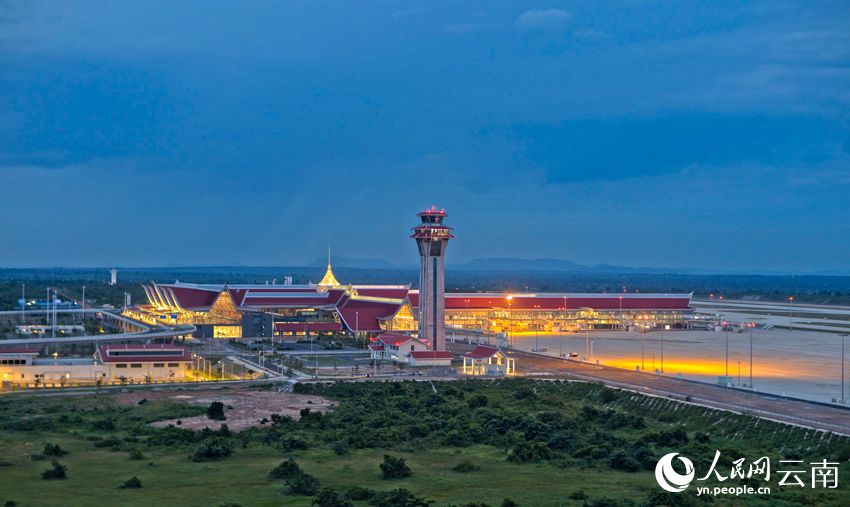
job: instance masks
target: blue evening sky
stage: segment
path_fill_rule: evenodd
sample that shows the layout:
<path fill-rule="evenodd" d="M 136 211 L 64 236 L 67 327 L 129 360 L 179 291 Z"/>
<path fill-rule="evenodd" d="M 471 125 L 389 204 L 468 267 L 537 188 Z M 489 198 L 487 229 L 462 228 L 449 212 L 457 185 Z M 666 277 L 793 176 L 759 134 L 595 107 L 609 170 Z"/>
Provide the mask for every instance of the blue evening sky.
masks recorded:
<path fill-rule="evenodd" d="M 344 0 L 340 1 L 0 1 L 0 267 L 73 266 L 151 266 L 204 264 L 299 265 L 323 256 L 329 244 L 339 256 L 415 263 L 416 247 L 407 237 L 422 206 L 445 207 L 457 236 L 448 250 L 450 263 L 481 257 L 560 258 L 584 264 L 808 271 L 848 268 L 850 247 L 850 8 L 846 2 L 740 1 L 729 2 Z"/>

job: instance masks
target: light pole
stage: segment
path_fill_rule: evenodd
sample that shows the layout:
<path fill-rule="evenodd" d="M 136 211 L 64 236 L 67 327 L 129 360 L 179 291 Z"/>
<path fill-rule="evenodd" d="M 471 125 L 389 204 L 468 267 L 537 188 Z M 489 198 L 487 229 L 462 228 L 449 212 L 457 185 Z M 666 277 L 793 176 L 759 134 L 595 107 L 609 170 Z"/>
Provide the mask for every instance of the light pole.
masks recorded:
<path fill-rule="evenodd" d="M 750 345 L 750 381 L 749 386 L 751 390 L 753 387 L 753 330 L 756 323 L 750 323 L 751 336 Z"/>
<path fill-rule="evenodd" d="M 793 301 L 793 297 L 789 297 L 789 331 L 793 331 L 793 305 L 792 307 Z"/>
<path fill-rule="evenodd" d="M 355 341 L 357 338 L 358 333 L 359 335 L 359 311 L 356 312 L 356 316 L 355 335 Z M 366 350 L 365 344 L 365 340 L 364 343 L 364 350 Z"/>
<path fill-rule="evenodd" d="M 641 371 L 645 371 L 645 342 L 646 320 L 646 315 L 644 315 L 644 321 L 642 324 L 642 354 Z"/>
<path fill-rule="evenodd" d="M 509 331 L 510 335 L 509 346 L 513 349 L 513 338 L 512 315 L 512 302 L 513 296 L 508 295 L 506 299 L 508 300 L 509 306 Z"/>
<path fill-rule="evenodd" d="M 841 396 L 842 404 L 846 402 L 844 389 L 845 389 L 844 383 L 845 379 L 844 362 L 844 353 L 845 347 L 844 345 L 847 334 L 841 334 L 842 342 L 842 356 L 841 379 Z"/>
<path fill-rule="evenodd" d="M 21 314 L 21 319 L 22 325 L 26 325 L 25 318 L 25 306 L 26 302 L 25 293 L 25 284 L 22 284 L 22 293 Z"/>
<path fill-rule="evenodd" d="M 86 287 L 84 286 L 82 286 L 82 308 L 84 311 L 85 307 L 85 291 Z"/>
<path fill-rule="evenodd" d="M 566 302 L 567 297 L 563 295 L 564 301 L 564 318 L 560 327 L 560 334 L 559 339 L 560 337 L 559 352 L 561 357 L 563 358 L 563 335 L 567 317 Z"/>
<path fill-rule="evenodd" d="M 664 353 L 664 330 L 662 325 L 661 334 L 661 373 L 665 372 L 664 371 L 663 365 Z"/>
<path fill-rule="evenodd" d="M 57 292 L 58 291 L 54 290 L 53 305 L 53 318 L 52 333 L 52 337 L 55 338 L 56 329 L 57 307 L 56 309 L 57 297 Z"/>
<path fill-rule="evenodd" d="M 728 333 L 728 329 L 726 332 L 726 361 L 725 359 L 726 365 L 725 363 L 726 372 L 725 376 L 727 377 L 727 382 L 728 380 Z"/>

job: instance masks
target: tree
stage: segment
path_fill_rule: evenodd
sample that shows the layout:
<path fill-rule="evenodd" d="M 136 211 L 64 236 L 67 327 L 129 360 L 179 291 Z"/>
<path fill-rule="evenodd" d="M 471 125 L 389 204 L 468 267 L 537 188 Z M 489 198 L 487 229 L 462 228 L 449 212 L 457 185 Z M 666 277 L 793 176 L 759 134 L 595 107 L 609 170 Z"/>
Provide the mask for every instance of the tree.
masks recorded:
<path fill-rule="evenodd" d="M 217 401 L 213 401 L 210 405 L 207 410 L 207 414 L 208 418 L 213 420 L 222 421 L 226 420 L 226 417 L 224 413 L 224 403 Z"/>
<path fill-rule="evenodd" d="M 315 499 L 310 504 L 319 507 L 354 507 L 354 504 L 350 501 L 341 497 L 334 489 L 326 487 L 321 489 L 321 490 Z"/>
<path fill-rule="evenodd" d="M 383 475 L 383 478 L 388 480 L 397 479 L 408 477 L 412 475 L 412 471 L 406 464 L 405 459 L 385 454 L 383 463 L 379 465 Z"/>
<path fill-rule="evenodd" d="M 132 478 L 126 481 L 122 485 L 118 486 L 122 489 L 136 489 L 142 487 L 141 481 L 134 475 Z"/>
<path fill-rule="evenodd" d="M 125 386 L 128 380 L 127 377 L 126 377 L 122 375 L 122 376 L 119 377 L 120 384 L 123 386 L 124 384 Z"/>
<path fill-rule="evenodd" d="M 271 479 L 290 479 L 295 477 L 302 472 L 298 464 L 291 457 L 289 460 L 281 462 L 278 466 L 271 470 L 270 475 Z"/>
<path fill-rule="evenodd" d="M 66 473 L 67 467 L 62 465 L 54 459 L 51 463 L 54 468 L 46 470 L 41 474 L 42 479 L 46 480 L 63 479 L 67 477 Z"/>
<path fill-rule="evenodd" d="M 294 494 L 306 496 L 312 496 L 317 494 L 319 490 L 320 484 L 319 480 L 311 475 L 302 472 L 293 478 L 285 482 L 290 487 L 290 491 Z"/>

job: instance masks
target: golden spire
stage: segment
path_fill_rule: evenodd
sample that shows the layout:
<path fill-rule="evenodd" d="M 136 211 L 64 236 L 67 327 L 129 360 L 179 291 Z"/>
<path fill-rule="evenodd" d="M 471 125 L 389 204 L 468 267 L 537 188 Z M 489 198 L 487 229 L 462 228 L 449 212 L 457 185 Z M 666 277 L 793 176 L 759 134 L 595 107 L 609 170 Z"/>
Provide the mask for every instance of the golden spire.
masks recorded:
<path fill-rule="evenodd" d="M 328 267 L 323 279 L 319 282 L 318 286 L 323 287 L 340 286 L 338 285 L 342 285 L 337 281 L 332 272 L 331 265 L 331 261 L 330 246 L 328 252 Z"/>

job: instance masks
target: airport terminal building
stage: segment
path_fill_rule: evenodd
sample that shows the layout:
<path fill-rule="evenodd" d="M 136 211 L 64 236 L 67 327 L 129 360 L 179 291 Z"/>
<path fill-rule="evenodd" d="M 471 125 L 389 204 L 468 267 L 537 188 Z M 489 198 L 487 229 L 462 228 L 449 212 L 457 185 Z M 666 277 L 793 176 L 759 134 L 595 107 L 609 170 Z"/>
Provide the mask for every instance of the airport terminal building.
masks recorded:
<path fill-rule="evenodd" d="M 153 283 L 144 287 L 149 304 L 126 308 L 126 313 L 143 321 L 170 324 L 189 323 L 197 326 L 196 336 L 226 338 L 279 336 L 284 338 L 327 333 L 351 333 L 373 337 L 384 332 L 417 334 L 419 314 L 419 292 L 408 285 L 345 285 L 338 283 L 329 265 L 326 275 L 319 284 L 298 285 Z M 690 306 L 691 294 L 651 294 L 495 293 L 445 293 L 445 326 L 491 333 L 532 331 L 571 332 L 599 329 L 685 328 L 694 310 Z"/>

